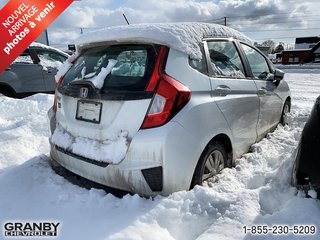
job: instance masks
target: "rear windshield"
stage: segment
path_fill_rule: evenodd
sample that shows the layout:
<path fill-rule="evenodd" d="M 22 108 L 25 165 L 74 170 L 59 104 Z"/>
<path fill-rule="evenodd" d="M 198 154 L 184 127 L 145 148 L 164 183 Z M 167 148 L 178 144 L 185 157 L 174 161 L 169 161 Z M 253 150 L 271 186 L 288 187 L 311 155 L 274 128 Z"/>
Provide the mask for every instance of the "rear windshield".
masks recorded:
<path fill-rule="evenodd" d="M 75 62 L 65 76 L 62 84 L 67 85 L 72 82 L 81 80 L 88 81 L 95 81 L 94 79 L 100 76 L 103 76 L 101 90 L 116 90 L 143 91 L 146 87 L 151 76 L 155 63 L 158 47 L 153 45 L 134 45 L 115 45 L 92 48 L 85 51 Z M 108 72 L 107 76 L 103 75 L 104 72 Z M 110 69 L 109 73 L 106 69 Z M 103 70 L 101 75 L 99 73 Z"/>

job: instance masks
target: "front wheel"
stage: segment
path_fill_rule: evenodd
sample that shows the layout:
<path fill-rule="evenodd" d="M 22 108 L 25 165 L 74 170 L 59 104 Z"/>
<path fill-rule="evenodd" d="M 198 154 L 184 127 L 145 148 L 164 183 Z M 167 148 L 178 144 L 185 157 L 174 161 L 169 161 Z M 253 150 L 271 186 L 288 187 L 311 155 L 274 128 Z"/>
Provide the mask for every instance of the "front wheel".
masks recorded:
<path fill-rule="evenodd" d="M 205 149 L 201 155 L 198 163 L 195 170 L 191 184 L 191 189 L 196 185 L 202 185 L 202 183 L 212 177 L 216 176 L 221 170 L 227 166 L 227 157 L 226 152 L 224 147 L 221 143 L 217 142 L 213 142 L 208 145 Z"/>

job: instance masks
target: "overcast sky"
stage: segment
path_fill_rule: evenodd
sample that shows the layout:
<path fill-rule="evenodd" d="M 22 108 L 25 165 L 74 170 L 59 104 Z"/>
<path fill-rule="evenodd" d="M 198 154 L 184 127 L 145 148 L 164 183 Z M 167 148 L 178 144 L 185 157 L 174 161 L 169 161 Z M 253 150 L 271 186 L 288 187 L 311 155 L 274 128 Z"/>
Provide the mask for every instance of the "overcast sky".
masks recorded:
<path fill-rule="evenodd" d="M 290 44 L 294 43 L 295 37 L 314 36 L 320 35 L 320 0 L 210 0 L 103 0 L 83 0 L 74 2 L 70 6 L 48 29 L 49 40 L 52 45 L 71 43 L 83 32 L 85 33 L 103 27 L 126 24 L 125 20 L 122 15 L 124 12 L 130 23 L 169 22 L 194 21 L 203 21 L 224 24 L 224 17 L 226 17 L 227 26 L 232 27 L 244 33 L 255 41 L 260 43 L 265 40 L 272 39 L 277 43 L 282 42 Z M 0 6 L 1 8 L 9 1 L 5 0 L 0 0 Z"/>

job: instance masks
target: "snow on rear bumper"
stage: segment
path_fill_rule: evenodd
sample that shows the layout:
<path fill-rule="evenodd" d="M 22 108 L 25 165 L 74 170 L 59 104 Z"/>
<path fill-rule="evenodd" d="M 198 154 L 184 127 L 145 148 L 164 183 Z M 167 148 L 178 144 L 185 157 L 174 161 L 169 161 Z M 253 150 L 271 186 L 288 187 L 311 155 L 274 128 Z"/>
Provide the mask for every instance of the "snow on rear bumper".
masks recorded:
<path fill-rule="evenodd" d="M 126 154 L 128 147 L 127 137 L 128 133 L 126 132 L 120 132 L 116 139 L 107 139 L 103 141 L 99 141 L 83 137 L 75 137 L 64 129 L 58 124 L 50 138 L 50 142 L 55 145 L 56 145 L 58 150 L 66 153 L 70 153 L 70 155 L 76 155 L 80 156 L 85 159 L 87 158 L 92 159 L 93 162 L 98 161 L 104 163 L 112 163 L 116 164 L 123 160 Z"/>
<path fill-rule="evenodd" d="M 177 136 L 180 131 L 186 132 L 178 123 L 170 122 L 163 127 L 138 131 L 130 143 L 126 158 L 118 164 L 108 164 L 105 166 L 100 166 L 74 154 L 67 153 L 58 148 L 53 144 L 51 144 L 51 157 L 62 166 L 72 172 L 83 177 L 107 186 L 146 196 L 154 196 L 158 194 L 164 195 L 168 195 L 174 191 L 185 190 L 189 188 L 190 182 L 185 175 L 185 171 L 177 172 L 175 168 L 182 165 L 178 163 L 180 160 L 185 163 L 185 156 L 180 153 L 185 152 L 174 147 L 174 156 L 172 151 L 168 151 L 168 145 L 174 145 L 167 139 L 177 140 L 171 136 L 173 135 Z M 176 181 L 178 179 L 184 183 Z M 189 168 L 191 166 L 183 165 Z M 174 176 L 171 171 L 175 172 Z M 181 155 L 180 159 L 177 158 Z M 185 146 L 183 143 L 181 146 Z"/>

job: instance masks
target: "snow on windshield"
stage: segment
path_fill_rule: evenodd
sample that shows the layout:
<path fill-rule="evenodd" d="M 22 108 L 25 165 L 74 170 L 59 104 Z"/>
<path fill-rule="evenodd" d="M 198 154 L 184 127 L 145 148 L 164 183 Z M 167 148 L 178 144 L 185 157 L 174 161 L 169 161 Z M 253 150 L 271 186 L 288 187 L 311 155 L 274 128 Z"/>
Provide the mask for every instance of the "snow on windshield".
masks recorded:
<path fill-rule="evenodd" d="M 42 66 L 43 70 L 48 70 L 48 67 L 57 68 L 57 69 L 64 64 L 62 62 L 56 61 L 52 59 L 46 58 L 45 56 L 39 55 L 38 56 L 40 60 L 39 64 Z M 19 55 L 14 61 L 14 63 L 27 63 L 32 64 L 34 63 L 30 56 L 31 55 Z"/>
<path fill-rule="evenodd" d="M 145 75 L 146 71 L 146 67 L 148 67 L 148 62 L 151 62 L 152 54 L 147 52 L 155 51 L 152 46 L 136 45 L 129 45 L 125 48 L 124 45 L 117 45 L 113 46 L 97 47 L 86 51 L 82 54 L 72 63 L 68 60 L 64 67 L 65 67 L 64 71 L 68 71 L 64 77 L 64 83 L 68 83 L 76 81 L 83 81 L 81 80 L 91 81 L 97 89 L 112 87 L 126 86 L 134 84 L 140 81 Z"/>
<path fill-rule="evenodd" d="M 90 80 L 94 85 L 96 88 L 101 89 L 103 87 L 105 79 L 110 72 L 111 72 L 112 68 L 116 65 L 117 61 L 118 60 L 110 59 L 108 61 L 108 65 L 106 67 L 102 67 L 99 74 L 91 79 Z M 86 67 L 82 68 L 85 69 Z M 93 73 L 89 74 L 90 75 Z M 88 75 L 87 76 L 88 78 Z"/>
<path fill-rule="evenodd" d="M 135 41 L 152 43 L 165 45 L 187 54 L 194 59 L 201 59 L 202 55 L 199 45 L 205 37 L 224 37 L 242 40 L 248 43 L 252 43 L 251 40 L 241 33 L 231 28 L 216 24 L 202 23 L 159 23 L 157 24 L 138 24 L 122 26 L 110 27 L 83 35 L 77 41 L 78 47 L 82 48 L 82 46 L 92 42 L 117 41 Z"/>
<path fill-rule="evenodd" d="M 62 65 L 64 64 L 58 61 L 50 60 L 44 57 L 39 55 L 40 62 L 38 63 L 42 66 L 43 70 L 48 70 L 48 67 L 52 68 L 56 68 L 57 69 Z"/>

